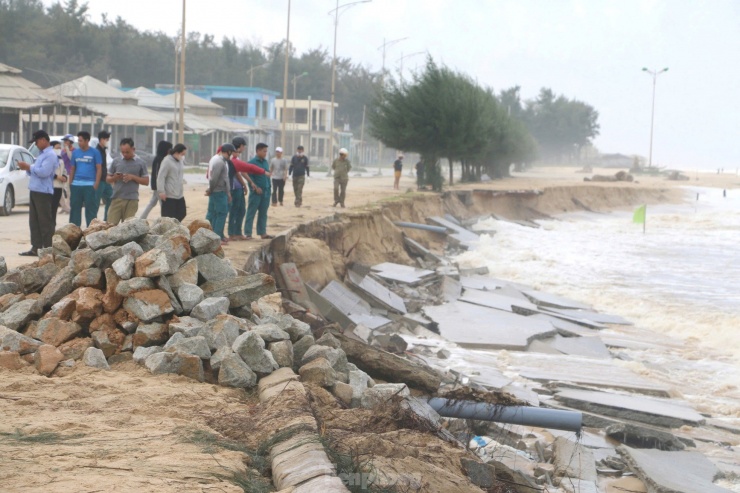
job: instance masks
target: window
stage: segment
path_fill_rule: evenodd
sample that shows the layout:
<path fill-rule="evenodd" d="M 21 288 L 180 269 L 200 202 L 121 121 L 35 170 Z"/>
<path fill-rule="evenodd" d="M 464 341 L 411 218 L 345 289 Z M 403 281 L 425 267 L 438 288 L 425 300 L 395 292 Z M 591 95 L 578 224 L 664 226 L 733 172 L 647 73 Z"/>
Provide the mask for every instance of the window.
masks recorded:
<path fill-rule="evenodd" d="M 297 108 L 295 111 L 295 123 L 299 124 L 303 124 L 308 123 L 308 113 L 307 109 L 303 109 Z"/>
<path fill-rule="evenodd" d="M 236 116 L 243 117 L 247 116 L 248 101 L 234 101 L 233 108 L 234 106 L 234 111 L 233 115 Z"/>
<path fill-rule="evenodd" d="M 262 101 L 262 117 L 265 118 L 269 118 L 268 113 L 268 102 L 266 101 Z"/>

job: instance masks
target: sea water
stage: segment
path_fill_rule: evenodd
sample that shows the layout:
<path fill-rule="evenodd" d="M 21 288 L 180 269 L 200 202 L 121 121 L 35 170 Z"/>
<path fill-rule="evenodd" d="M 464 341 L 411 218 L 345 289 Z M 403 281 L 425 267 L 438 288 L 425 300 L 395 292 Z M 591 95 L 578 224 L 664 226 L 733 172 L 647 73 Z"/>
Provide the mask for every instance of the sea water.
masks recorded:
<path fill-rule="evenodd" d="M 497 232 L 493 235 L 483 234 L 477 249 L 456 257 L 461 267 L 487 266 L 491 276 L 530 285 L 538 289 L 592 304 L 599 311 L 625 316 L 638 327 L 654 331 L 656 342 L 669 338 L 684 341 L 679 349 L 667 352 L 619 350 L 625 357 L 617 362 L 641 374 L 670 384 L 700 411 L 730 418 L 740 418 L 740 191 L 716 189 L 685 187 L 686 201 L 681 204 L 647 206 L 647 225 L 632 223 L 633 211 L 621 211 L 604 214 L 584 212 L 560 215 L 550 220 L 539 220 L 539 229 L 491 219 L 479 222 L 473 229 Z"/>

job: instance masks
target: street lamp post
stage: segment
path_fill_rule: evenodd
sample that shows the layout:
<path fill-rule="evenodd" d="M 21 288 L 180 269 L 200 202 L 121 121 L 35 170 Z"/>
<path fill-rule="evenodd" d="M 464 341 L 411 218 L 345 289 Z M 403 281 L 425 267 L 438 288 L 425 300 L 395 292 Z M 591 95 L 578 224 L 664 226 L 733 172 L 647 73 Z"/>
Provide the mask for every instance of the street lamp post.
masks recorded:
<path fill-rule="evenodd" d="M 385 73 L 386 48 L 390 46 L 394 45 L 404 40 L 408 39 L 408 37 L 404 37 L 393 40 L 386 41 L 384 37 L 384 43 L 377 49 L 382 51 L 383 55 L 382 59 L 381 82 L 381 98 L 383 97 Z M 378 176 L 382 175 L 381 167 L 382 159 L 382 152 L 383 146 L 382 142 L 378 139 Z"/>
<path fill-rule="evenodd" d="M 401 79 L 403 80 L 403 63 L 404 59 L 419 55 L 427 53 L 423 51 L 419 51 L 417 52 L 405 55 L 404 56 L 402 52 L 402 56 L 396 61 L 400 63 L 400 69 L 399 71 Z"/>
<path fill-rule="evenodd" d="M 332 64 L 331 94 L 330 117 L 330 143 L 329 147 L 330 151 L 330 159 L 333 159 L 335 155 L 334 149 L 335 133 L 335 95 L 336 73 L 336 56 L 337 42 L 338 20 L 341 9 L 348 8 L 358 4 L 371 2 L 373 0 L 360 0 L 339 5 L 339 0 L 336 0 L 336 8 L 328 12 L 329 15 L 334 13 L 334 40 Z"/>
<path fill-rule="evenodd" d="M 296 147 L 295 136 L 297 120 L 296 115 L 296 92 L 297 80 L 303 77 L 308 75 L 308 72 L 304 72 L 301 74 L 296 75 L 292 78 L 293 90 L 293 113 L 292 117 L 293 122 L 292 129 L 291 141 L 293 150 Z"/>
<path fill-rule="evenodd" d="M 288 0 L 287 24 L 286 47 L 285 51 L 284 72 L 283 97 L 281 133 L 281 137 L 280 142 L 283 147 L 286 147 L 286 137 L 285 139 L 286 127 L 287 101 L 288 81 L 289 62 L 290 50 L 290 22 L 291 0 Z"/>
<path fill-rule="evenodd" d="M 250 79 L 250 87 L 254 87 L 253 81 L 254 71 L 255 70 L 266 66 L 270 64 L 270 62 L 266 62 L 257 66 L 250 66 L 250 69 L 247 71 Z"/>
<path fill-rule="evenodd" d="M 181 43 L 180 52 L 180 85 L 179 89 L 180 95 L 179 117 L 178 128 L 178 143 L 184 143 L 184 114 L 185 80 L 186 50 L 186 0 L 183 0 L 182 21 Z"/>
<path fill-rule="evenodd" d="M 653 83 L 652 100 L 651 121 L 650 136 L 649 159 L 648 167 L 651 168 L 652 166 L 653 136 L 654 124 L 655 97 L 656 87 L 656 81 L 659 74 L 669 71 L 667 67 L 659 71 L 657 70 L 653 71 L 643 66 L 642 71 L 649 73 L 652 77 Z"/>

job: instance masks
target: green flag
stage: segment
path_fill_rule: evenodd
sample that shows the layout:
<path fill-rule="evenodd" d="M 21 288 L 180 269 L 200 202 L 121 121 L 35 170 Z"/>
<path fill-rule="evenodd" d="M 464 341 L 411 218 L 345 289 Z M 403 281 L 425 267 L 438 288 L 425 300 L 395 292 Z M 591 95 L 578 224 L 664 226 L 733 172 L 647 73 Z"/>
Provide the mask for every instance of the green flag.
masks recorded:
<path fill-rule="evenodd" d="M 645 224 L 646 220 L 646 205 L 643 205 L 635 210 L 633 217 L 633 222 L 636 223 L 640 223 Z"/>

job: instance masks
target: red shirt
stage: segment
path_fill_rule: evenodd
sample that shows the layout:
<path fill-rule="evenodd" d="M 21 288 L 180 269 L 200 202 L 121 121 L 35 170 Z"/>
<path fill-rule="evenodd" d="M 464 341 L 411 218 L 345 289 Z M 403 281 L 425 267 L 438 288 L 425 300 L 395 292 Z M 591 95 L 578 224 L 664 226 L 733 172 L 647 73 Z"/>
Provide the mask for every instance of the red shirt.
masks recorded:
<path fill-rule="evenodd" d="M 235 157 L 232 157 L 231 160 L 237 172 L 244 173 L 263 175 L 265 174 L 265 170 L 259 166 L 245 162 Z"/>

